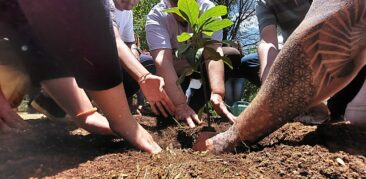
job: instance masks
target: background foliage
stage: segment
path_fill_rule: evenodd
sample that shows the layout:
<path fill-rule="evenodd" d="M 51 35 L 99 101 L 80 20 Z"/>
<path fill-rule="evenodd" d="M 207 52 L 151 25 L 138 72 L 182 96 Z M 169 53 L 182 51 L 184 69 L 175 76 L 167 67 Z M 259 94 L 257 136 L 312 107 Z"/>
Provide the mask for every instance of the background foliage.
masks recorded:
<path fill-rule="evenodd" d="M 220 5 L 224 5 L 228 7 L 228 14 L 222 18 L 227 18 L 231 19 L 235 24 L 229 28 L 223 30 L 224 35 L 224 39 L 238 41 L 246 41 L 245 37 L 238 35 L 240 30 L 241 26 L 245 23 L 255 16 L 255 10 L 254 6 L 255 4 L 255 0 L 211 0 L 216 4 Z M 140 0 L 137 6 L 133 9 L 134 17 L 134 30 L 140 36 L 141 49 L 148 49 L 145 30 L 146 17 L 149 12 L 154 5 L 161 1 L 159 0 Z M 243 99 L 247 101 L 251 101 L 254 97 L 258 90 L 258 88 L 252 84 L 248 82 L 245 89 Z M 256 49 L 254 48 L 249 52 L 256 53 Z"/>
<path fill-rule="evenodd" d="M 228 7 L 228 13 L 225 18 L 229 18 L 230 19 L 234 22 L 234 25 L 228 28 L 224 29 L 224 40 L 240 40 L 238 34 L 240 28 L 243 23 L 250 18 L 254 16 L 255 16 L 255 7 L 254 9 L 255 1 L 253 0 L 211 0 L 214 2 L 219 5 L 224 5 Z"/>
<path fill-rule="evenodd" d="M 136 34 L 140 37 L 141 49 L 148 49 L 146 38 L 145 28 L 146 18 L 147 15 L 154 5 L 161 1 L 159 0 L 140 0 L 140 1 L 137 6 L 133 9 L 134 21 L 134 30 Z"/>
<path fill-rule="evenodd" d="M 212 0 L 215 4 L 220 5 L 224 5 L 228 7 L 228 14 L 222 18 L 227 18 L 231 19 L 234 23 L 234 25 L 228 28 L 224 29 L 224 40 L 240 40 L 238 41 L 244 40 L 238 34 L 240 28 L 244 23 L 255 15 L 255 7 L 254 9 L 255 1 L 253 0 Z M 147 49 L 145 29 L 146 16 L 149 12 L 152 7 L 161 0 L 140 0 L 137 6 L 133 9 L 134 15 L 134 20 L 135 32 L 140 36 L 141 44 L 141 49 Z"/>

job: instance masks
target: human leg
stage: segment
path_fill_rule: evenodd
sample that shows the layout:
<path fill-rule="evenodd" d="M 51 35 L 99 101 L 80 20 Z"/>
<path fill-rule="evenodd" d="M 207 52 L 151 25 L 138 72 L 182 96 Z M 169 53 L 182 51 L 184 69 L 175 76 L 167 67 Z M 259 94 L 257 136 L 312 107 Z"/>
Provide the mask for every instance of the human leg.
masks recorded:
<path fill-rule="evenodd" d="M 234 93 L 234 102 L 236 101 L 240 101 L 242 99 L 244 91 L 245 83 L 245 79 L 243 78 L 237 78 L 235 79 L 234 80 L 234 85 L 233 83 Z"/>
<path fill-rule="evenodd" d="M 108 1 L 91 1 L 87 3 L 77 0 L 52 1 L 42 0 L 35 1 L 31 0 L 24 0 L 20 2 L 28 19 L 31 23 L 34 31 L 47 51 L 55 56 L 65 60 L 68 68 L 72 71 L 76 78 L 78 85 L 87 90 L 92 98 L 107 117 L 112 130 L 118 135 L 124 138 L 142 150 L 152 153 L 159 152 L 161 149 L 153 140 L 151 136 L 133 119 L 128 107 L 126 96 L 122 83 L 122 76 L 112 26 L 109 15 Z"/>
<path fill-rule="evenodd" d="M 238 54 L 237 54 L 226 48 L 223 48 L 224 52 L 224 56 L 225 55 L 231 59 L 233 65 L 233 69 L 231 69 L 226 66 L 225 67 L 225 78 L 244 78 L 253 84 L 259 87 L 261 83 L 259 75 L 259 70 L 260 68 L 258 56 L 257 54 L 250 54 L 246 55 L 243 57 Z"/>
<path fill-rule="evenodd" d="M 13 67 L 8 65 L 0 65 L 0 131 L 5 133 L 12 129 L 10 128 L 20 129 L 25 128 L 27 125 L 19 115 L 15 111 L 13 108 L 16 108 L 20 103 L 26 91 L 27 84 L 29 84 L 29 80 L 27 76 L 17 70 Z M 0 54 L 2 53 L 0 49 Z"/>
<path fill-rule="evenodd" d="M 27 125 L 23 120 L 13 109 L 19 105 L 23 98 L 29 85 L 29 78 L 22 65 L 21 60 L 20 52 L 18 49 L 16 36 L 13 36 L 7 33 L 10 29 L 8 25 L 4 24 L 0 24 L 0 132 L 6 132 L 14 128 L 25 128 Z"/>
<path fill-rule="evenodd" d="M 235 79 L 231 78 L 225 81 L 225 100 L 224 98 L 226 105 L 227 103 L 230 107 L 234 102 L 234 87 L 232 86 L 234 86 L 233 82 L 234 84 L 234 80 Z"/>
<path fill-rule="evenodd" d="M 41 82 L 43 88 L 57 103 L 61 108 L 69 114 L 77 125 L 85 129 L 90 132 L 99 134 L 108 135 L 113 135 L 113 132 L 111 130 L 107 119 L 103 116 L 100 113 L 96 112 L 90 115 L 86 115 L 78 117 L 75 117 L 81 113 L 89 110 L 93 108 L 93 107 L 89 99 L 84 90 L 78 87 L 76 82 L 73 77 L 65 77 L 61 78 L 46 80 Z"/>
<path fill-rule="evenodd" d="M 331 120 L 336 121 L 340 119 L 343 119 L 346 111 L 347 106 L 354 98 L 358 93 L 362 87 L 363 84 L 365 80 L 366 74 L 366 68 L 364 67 L 351 82 L 351 83 L 328 100 L 327 104 L 329 109 L 331 113 Z"/>
<path fill-rule="evenodd" d="M 243 93 L 245 81 L 244 78 L 231 78 L 225 81 L 225 103 L 229 105 L 230 106 L 232 106 L 234 102 L 239 101 L 240 101 Z"/>
<path fill-rule="evenodd" d="M 366 126 L 366 83 L 365 81 L 361 89 L 354 99 L 349 103 L 346 109 L 345 116 L 345 118 L 346 120 L 351 122 L 351 124 L 360 125 Z"/>
<path fill-rule="evenodd" d="M 0 133 L 5 133 L 9 131 L 13 128 L 17 129 L 18 128 L 24 128 L 27 126 L 25 122 L 23 120 L 12 108 L 9 103 L 6 99 L 0 87 Z"/>
<path fill-rule="evenodd" d="M 20 71 L 16 67 L 9 65 L 0 65 L 0 87 L 2 88 L 3 94 L 4 96 L 13 108 L 15 108 L 19 105 L 23 98 L 29 86 L 29 79 L 28 75 Z"/>

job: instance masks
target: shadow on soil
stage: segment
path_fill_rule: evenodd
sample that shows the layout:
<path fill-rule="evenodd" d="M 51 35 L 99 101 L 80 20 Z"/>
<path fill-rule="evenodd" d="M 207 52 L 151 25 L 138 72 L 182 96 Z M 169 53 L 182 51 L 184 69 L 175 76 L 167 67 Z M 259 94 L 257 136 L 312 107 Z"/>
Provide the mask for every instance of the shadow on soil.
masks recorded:
<path fill-rule="evenodd" d="M 88 135 L 65 123 L 55 123 L 42 119 L 27 120 L 31 127 L 29 131 L 15 132 L 5 135 L 0 135 L 0 178 L 23 178 L 52 176 L 69 169 L 77 168 L 80 164 L 84 164 L 89 161 L 93 161 L 98 157 L 116 153 L 125 153 L 129 156 L 128 151 L 135 150 L 125 141 L 108 136 Z M 297 123 L 284 126 L 261 141 L 257 144 L 250 147 L 244 146 L 239 147 L 237 151 L 239 153 L 256 152 L 281 145 L 294 146 L 303 146 L 307 145 L 312 146 L 319 145 L 324 146 L 331 152 L 345 151 L 353 155 L 361 155 L 366 156 L 366 129 L 344 124 L 338 125 L 307 126 Z M 135 117 L 152 134 L 154 138 L 163 148 L 170 147 L 176 149 L 184 148 L 181 141 L 176 137 L 180 127 L 173 121 L 161 121 L 151 117 Z M 221 122 L 213 125 L 217 131 L 224 131 L 231 125 L 226 122 Z M 96 173 L 99 166 L 95 166 Z"/>
<path fill-rule="evenodd" d="M 268 137 L 265 138 L 257 145 L 250 146 L 252 151 L 260 151 L 264 149 L 264 148 L 273 147 L 281 144 L 296 147 L 294 146 L 308 145 L 312 146 L 319 145 L 326 147 L 330 152 L 336 152 L 343 151 L 353 155 L 361 155 L 366 156 L 366 127 L 360 127 L 343 123 L 332 125 L 330 124 L 320 125 L 316 127 L 314 125 L 314 130 L 303 131 L 293 132 L 297 130 L 289 129 L 290 126 L 285 126 L 272 134 Z M 287 132 L 292 131 L 292 133 Z"/>
<path fill-rule="evenodd" d="M 70 132 L 76 129 L 65 123 L 54 123 L 43 119 L 27 120 L 30 125 L 31 129 L 25 131 L 12 133 L 0 136 L 0 178 L 25 178 L 51 176 L 65 170 L 77 167 L 81 163 L 83 163 L 93 159 L 103 154 L 124 152 L 132 148 L 128 143 L 110 136 L 86 135 L 77 134 Z"/>

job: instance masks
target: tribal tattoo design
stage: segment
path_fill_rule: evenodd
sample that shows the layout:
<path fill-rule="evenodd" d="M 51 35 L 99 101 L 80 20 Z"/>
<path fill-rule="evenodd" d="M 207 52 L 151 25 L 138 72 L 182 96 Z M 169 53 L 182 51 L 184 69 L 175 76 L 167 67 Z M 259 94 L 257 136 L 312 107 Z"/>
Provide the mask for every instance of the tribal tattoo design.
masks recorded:
<path fill-rule="evenodd" d="M 317 97 L 321 91 L 328 87 L 333 81 L 345 79 L 356 71 L 356 63 L 355 59 L 362 49 L 366 41 L 366 8 L 364 0 L 345 1 L 339 4 L 338 10 L 325 16 L 315 8 L 315 12 L 310 10 L 310 13 L 321 14 L 315 17 L 305 20 L 311 23 L 304 23 L 309 26 L 308 29 L 302 28 L 294 33 L 280 53 L 272 70 L 269 79 L 271 87 L 264 87 L 263 93 L 268 93 L 268 99 L 270 107 L 273 113 L 280 120 L 289 120 L 308 108 L 311 100 Z M 313 25 L 311 21 L 315 21 L 320 19 L 320 23 Z"/>
<path fill-rule="evenodd" d="M 270 71 L 267 79 L 261 88 L 256 97 L 246 111 L 238 117 L 238 120 L 231 129 L 213 138 L 216 152 L 222 152 L 225 147 L 232 146 L 233 141 L 249 140 L 253 142 L 268 134 L 306 110 L 319 100 L 323 100 L 324 96 L 330 96 L 334 86 L 338 87 L 347 84 L 347 80 L 351 80 L 354 75 L 361 69 L 364 62 L 360 63 L 360 59 L 361 51 L 366 49 L 366 0 L 315 0 L 307 15 L 304 20 L 290 37 L 283 48 L 278 55 Z M 322 96 L 318 94 L 323 93 Z"/>

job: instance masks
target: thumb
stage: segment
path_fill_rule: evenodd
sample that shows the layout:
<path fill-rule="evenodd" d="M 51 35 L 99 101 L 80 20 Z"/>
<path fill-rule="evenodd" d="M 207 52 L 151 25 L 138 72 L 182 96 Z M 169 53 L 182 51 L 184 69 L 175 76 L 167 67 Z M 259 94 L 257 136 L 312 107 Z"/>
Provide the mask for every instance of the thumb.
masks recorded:
<path fill-rule="evenodd" d="M 160 83 L 159 87 L 160 91 L 163 91 L 163 89 L 165 85 L 164 79 L 160 77 L 159 78 Z"/>

